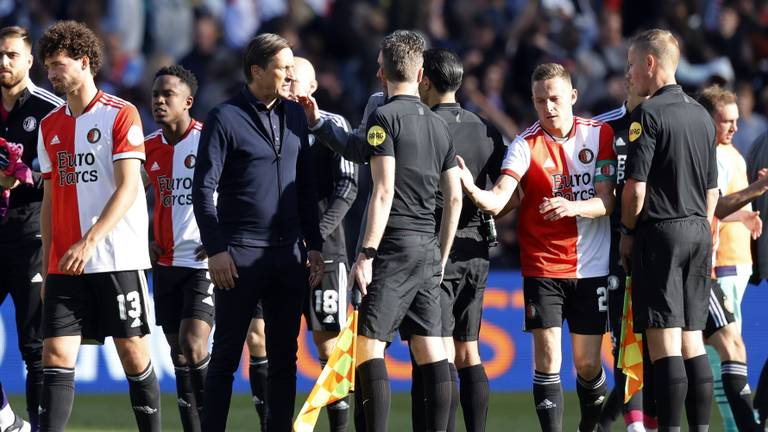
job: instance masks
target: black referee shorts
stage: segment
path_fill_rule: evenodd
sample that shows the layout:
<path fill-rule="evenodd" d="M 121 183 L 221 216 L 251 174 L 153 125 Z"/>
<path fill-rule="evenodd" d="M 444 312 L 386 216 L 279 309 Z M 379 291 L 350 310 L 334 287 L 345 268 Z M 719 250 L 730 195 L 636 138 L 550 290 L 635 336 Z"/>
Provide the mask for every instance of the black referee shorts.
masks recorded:
<path fill-rule="evenodd" d="M 42 280 L 42 245 L 40 239 L 26 239 L 12 245 L 4 244 L 0 247 L 0 298 L 1 305 L 10 294 L 15 308 L 15 318 L 19 349 L 25 361 L 38 361 L 42 352 L 42 333 L 41 329 L 42 303 L 40 292 Z"/>
<path fill-rule="evenodd" d="M 441 331 L 440 288 L 441 258 L 436 236 L 409 232 L 396 235 L 386 233 L 380 244 L 377 256 L 373 262 L 372 282 L 368 287 L 359 310 L 359 334 L 375 340 L 391 342 L 394 332 L 399 328 L 401 337 L 407 341 L 412 335 L 440 337 Z"/>
<path fill-rule="evenodd" d="M 459 341 L 478 341 L 481 324 L 484 292 L 486 287 L 489 268 L 488 246 L 478 229 L 475 227 L 457 231 L 441 285 L 442 337 L 451 337 Z"/>
<path fill-rule="evenodd" d="M 704 330 L 707 318 L 709 300 L 712 244 L 709 222 L 705 219 L 696 217 L 640 225 L 636 233 L 632 261 L 633 285 L 633 307 L 636 330 L 644 330 L 648 328 L 672 328 L 679 327 L 686 331 Z"/>

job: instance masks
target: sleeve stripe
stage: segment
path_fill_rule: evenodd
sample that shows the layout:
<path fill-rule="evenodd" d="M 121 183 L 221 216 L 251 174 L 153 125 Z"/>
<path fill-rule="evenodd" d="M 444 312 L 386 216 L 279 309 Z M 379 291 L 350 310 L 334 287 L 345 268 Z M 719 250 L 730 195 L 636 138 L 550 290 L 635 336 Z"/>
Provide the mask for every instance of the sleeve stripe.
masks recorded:
<path fill-rule="evenodd" d="M 144 161 L 145 159 L 145 153 L 141 152 L 121 152 L 123 153 L 118 153 L 113 155 L 113 162 L 118 160 L 127 159 L 138 159 Z"/>
<path fill-rule="evenodd" d="M 45 180 L 50 180 L 52 177 L 52 173 L 50 172 L 43 172 L 42 174 L 41 172 L 41 177 Z"/>
<path fill-rule="evenodd" d="M 622 106 L 613 110 L 594 116 L 593 120 L 601 121 L 604 122 L 614 120 L 620 118 L 626 114 L 626 106 L 622 104 Z"/>
<path fill-rule="evenodd" d="M 31 91 L 32 94 L 40 99 L 50 103 L 57 107 L 63 104 L 64 102 L 63 100 L 50 93 L 40 89 L 36 88 Z"/>
<path fill-rule="evenodd" d="M 510 176 L 514 178 L 519 182 L 521 178 L 521 176 L 517 173 L 514 171 L 510 169 L 502 169 L 501 172 L 502 175 L 506 175 Z"/>

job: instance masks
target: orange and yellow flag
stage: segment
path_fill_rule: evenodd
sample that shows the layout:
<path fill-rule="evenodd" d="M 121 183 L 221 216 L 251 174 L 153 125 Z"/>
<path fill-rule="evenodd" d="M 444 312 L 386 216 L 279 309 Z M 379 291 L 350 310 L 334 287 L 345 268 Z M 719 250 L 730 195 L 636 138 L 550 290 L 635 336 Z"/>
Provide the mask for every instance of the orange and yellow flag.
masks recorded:
<path fill-rule="evenodd" d="M 624 392 L 624 403 L 628 403 L 632 396 L 643 387 L 643 357 L 642 334 L 634 331 L 632 300 L 632 282 L 631 277 L 626 277 L 626 288 L 623 307 L 621 337 L 619 348 L 618 366 L 626 376 Z"/>
<path fill-rule="evenodd" d="M 309 432 L 313 431 L 321 409 L 325 406 L 344 398 L 354 390 L 355 374 L 355 351 L 357 331 L 357 309 L 349 317 L 346 324 L 338 336 L 336 344 L 330 356 L 326 365 L 293 424 L 293 432 Z"/>

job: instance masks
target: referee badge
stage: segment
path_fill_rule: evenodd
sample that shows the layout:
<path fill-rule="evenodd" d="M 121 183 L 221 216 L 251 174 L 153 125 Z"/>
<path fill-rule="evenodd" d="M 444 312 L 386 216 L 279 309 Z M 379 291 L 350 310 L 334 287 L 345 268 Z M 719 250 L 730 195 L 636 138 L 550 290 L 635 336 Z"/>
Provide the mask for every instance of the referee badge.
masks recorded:
<path fill-rule="evenodd" d="M 380 145 L 385 141 L 386 137 L 386 133 L 383 128 L 377 125 L 375 125 L 368 129 L 367 136 L 367 141 L 371 146 L 376 147 Z"/>
<path fill-rule="evenodd" d="M 639 138 L 642 133 L 642 128 L 639 122 L 632 122 L 629 129 L 628 137 L 630 142 L 634 142 L 637 138 Z"/>
<path fill-rule="evenodd" d="M 37 124 L 37 120 L 32 116 L 28 116 L 30 117 L 25 118 L 22 124 L 24 130 L 28 132 L 32 132 L 35 128 Z"/>

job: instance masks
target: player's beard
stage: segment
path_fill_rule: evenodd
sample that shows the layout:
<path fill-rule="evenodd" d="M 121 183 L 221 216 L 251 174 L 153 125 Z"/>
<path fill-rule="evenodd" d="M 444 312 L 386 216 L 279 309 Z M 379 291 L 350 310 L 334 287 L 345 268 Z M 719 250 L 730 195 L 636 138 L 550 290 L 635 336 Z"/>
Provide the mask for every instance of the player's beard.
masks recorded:
<path fill-rule="evenodd" d="M 9 73 L 8 75 L 4 74 L 0 75 L 0 86 L 6 89 L 10 89 L 18 85 L 24 78 L 24 72 L 18 72 L 18 73 L 14 71 Z"/>

